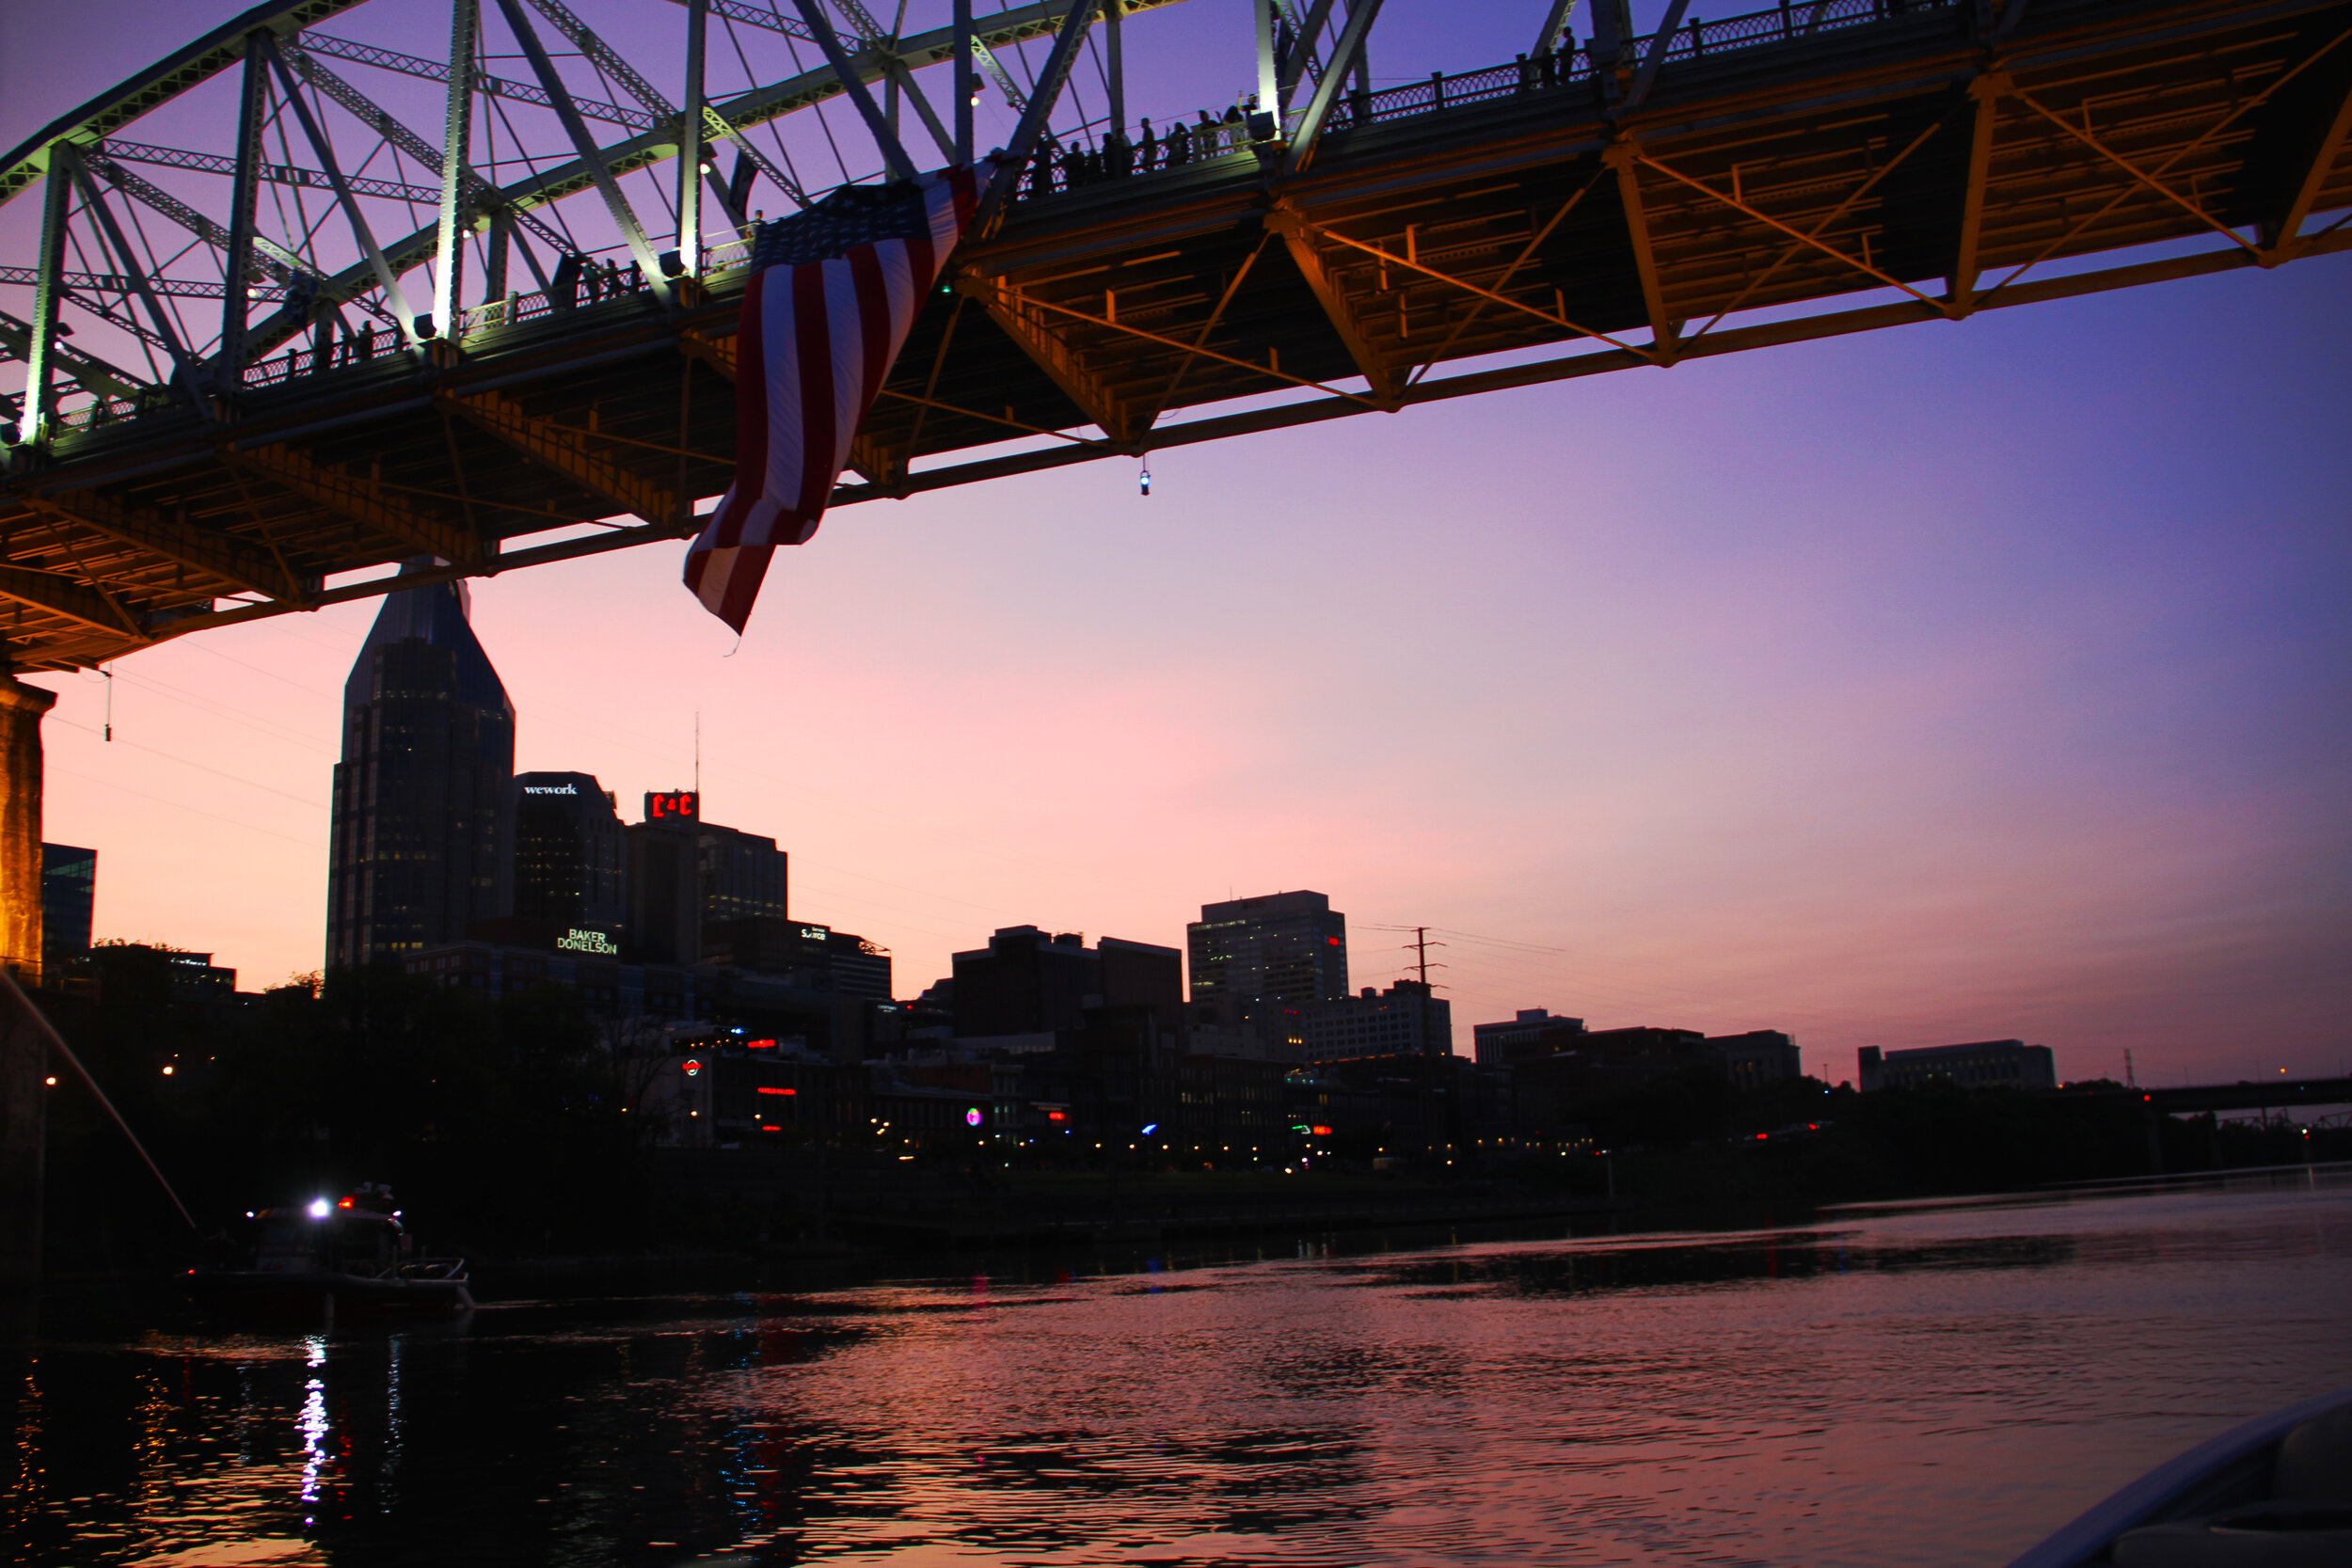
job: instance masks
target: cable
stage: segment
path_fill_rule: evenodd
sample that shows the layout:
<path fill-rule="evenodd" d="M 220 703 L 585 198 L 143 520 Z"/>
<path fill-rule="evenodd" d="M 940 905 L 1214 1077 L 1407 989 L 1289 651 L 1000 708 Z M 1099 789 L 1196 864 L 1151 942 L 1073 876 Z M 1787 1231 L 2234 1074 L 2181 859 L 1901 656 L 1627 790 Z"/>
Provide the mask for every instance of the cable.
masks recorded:
<path fill-rule="evenodd" d="M 210 773 L 250 788 L 262 790 L 302 804 L 311 809 L 326 810 L 326 806 L 315 800 L 269 786 L 135 741 L 115 740 L 107 743 L 126 746 Z M 52 715 L 51 721 L 97 736 L 99 731 L 71 720 Z"/>
<path fill-rule="evenodd" d="M 138 798 L 182 810 L 316 850 L 325 850 L 325 844 L 296 838 L 165 798 L 151 795 L 107 780 L 76 773 L 68 769 L 52 768 L 48 770 L 54 774 L 109 787 Z"/>

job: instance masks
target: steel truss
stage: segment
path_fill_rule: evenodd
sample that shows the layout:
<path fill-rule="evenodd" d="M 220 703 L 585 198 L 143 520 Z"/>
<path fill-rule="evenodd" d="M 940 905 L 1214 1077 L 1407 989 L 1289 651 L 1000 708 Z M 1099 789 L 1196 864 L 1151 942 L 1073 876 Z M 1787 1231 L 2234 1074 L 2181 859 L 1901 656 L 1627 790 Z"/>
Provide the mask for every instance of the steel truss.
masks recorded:
<path fill-rule="evenodd" d="M 30 296 L 0 318 L 0 357 L 26 366 L 0 500 L 0 635 L 16 668 L 72 668 L 183 632 L 381 593 L 389 578 L 328 580 L 426 555 L 439 577 L 483 574 L 680 536 L 731 476 L 735 304 L 755 191 L 810 200 L 792 135 L 872 149 L 869 178 L 974 153 L 973 99 L 990 83 L 1020 120 L 993 160 L 983 214 L 858 438 L 836 506 L 1370 412 L 2298 259 L 2352 245 L 2352 0 L 1804 0 L 1707 24 L 1674 4 L 1657 33 L 1627 39 L 1604 4 L 1581 40 L 1567 0 L 1530 8 L 1536 48 L 1496 69 L 1374 92 L 1368 71 L 1379 0 L 1258 0 L 1257 100 L 1189 121 L 1130 122 L 1126 67 L 1159 0 L 1043 0 L 896 37 L 858 3 L 679 0 L 660 12 L 688 35 L 683 89 L 669 93 L 562 0 L 453 0 L 447 55 L 437 60 L 321 31 L 351 0 L 265 5 L 55 125 L 0 163 L 0 198 L 39 194 L 39 245 L 0 272 Z M 139 116 L 217 77 L 237 98 L 227 147 L 183 150 L 134 137 Z M 712 64 L 740 48 L 748 27 L 786 70 L 715 91 Z M 412 128 L 384 105 L 414 103 L 422 81 L 443 100 L 437 135 Z M 225 218 L 167 181 L 228 180 Z M 326 63 L 386 73 L 373 96 Z M 493 27 L 516 76 L 484 70 Z M 531 537 L 586 521 L 602 531 L 549 543 Z"/>

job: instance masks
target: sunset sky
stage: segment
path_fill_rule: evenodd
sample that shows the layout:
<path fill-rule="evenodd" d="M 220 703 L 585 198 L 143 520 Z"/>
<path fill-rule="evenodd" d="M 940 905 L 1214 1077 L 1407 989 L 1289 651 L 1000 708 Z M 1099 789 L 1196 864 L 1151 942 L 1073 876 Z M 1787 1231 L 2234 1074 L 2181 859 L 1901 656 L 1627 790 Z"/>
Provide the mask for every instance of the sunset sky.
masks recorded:
<path fill-rule="evenodd" d="M 1305 886 L 1347 913 L 1358 986 L 1404 974 L 1403 926 L 1432 926 L 1457 1028 L 1539 1006 L 1607 1025 L 1789 1030 L 1812 1072 L 1851 1079 L 1854 1049 L 2013 1037 L 2052 1046 L 2060 1075 L 2169 1083 L 2344 1069 L 2352 1021 L 2352 255 L 1350 420 L 1153 455 L 1148 500 L 1126 460 L 842 510 L 774 567 L 742 645 L 679 587 L 676 544 L 476 582 L 473 621 L 518 708 L 517 768 L 589 770 L 623 800 L 692 780 L 697 712 L 707 817 L 776 837 L 792 854 L 793 911 L 888 944 L 904 996 L 1011 923 L 1178 944 L 1202 901 Z M 327 791 L 343 681 L 373 602 L 205 634 L 124 658 L 110 686 L 93 673 L 33 677 L 63 694 L 48 724 L 47 838 L 99 848 L 98 932 L 215 951 L 252 989 L 322 961 Z M 60 37 L 19 5 L 0 9 L 0 144 L 10 144 L 239 7 L 98 0 Z M 1244 78 L 1249 40 L 1240 7 L 1203 3 L 1167 36 L 1202 79 Z M 1443 40 L 1448 69 L 1509 57 L 1542 13 L 1512 5 Z M 1406 75 L 1443 7 L 1401 1 L 1382 74 Z"/>

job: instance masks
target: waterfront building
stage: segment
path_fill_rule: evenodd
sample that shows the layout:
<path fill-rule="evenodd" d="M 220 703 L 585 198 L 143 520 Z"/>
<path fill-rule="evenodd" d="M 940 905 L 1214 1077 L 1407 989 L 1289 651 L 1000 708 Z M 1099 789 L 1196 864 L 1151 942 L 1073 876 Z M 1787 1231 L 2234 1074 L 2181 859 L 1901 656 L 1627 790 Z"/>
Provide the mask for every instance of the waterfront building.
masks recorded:
<path fill-rule="evenodd" d="M 1151 1009 L 1156 1029 L 1173 1038 L 1182 1032 L 1182 957 L 1175 948 L 1104 937 L 1095 948 L 1087 948 L 1082 932 L 1049 935 L 1037 926 L 1021 926 L 997 929 L 985 948 L 954 954 L 953 1006 L 958 1038 L 1045 1035 L 1084 1027 L 1089 1009 L 1135 1006 Z"/>
<path fill-rule="evenodd" d="M 332 966 L 392 961 L 463 936 L 470 925 L 498 917 L 515 730 L 514 706 L 469 623 L 469 599 L 463 582 L 410 589 L 388 594 L 345 683 L 342 750 L 332 785 L 326 956 Z"/>
<path fill-rule="evenodd" d="M 1791 1037 L 1780 1031 L 1756 1030 L 1734 1036 L 1707 1037 L 1701 1048 L 1722 1065 L 1732 1085 L 1747 1091 L 1776 1082 L 1803 1077 L 1802 1056 Z"/>
<path fill-rule="evenodd" d="M 89 951 L 94 928 L 95 849 L 43 842 L 41 846 L 41 907 L 43 922 L 40 960 L 45 975 L 60 975 L 64 967 Z"/>
<path fill-rule="evenodd" d="M 891 1000 L 892 962 L 889 951 L 863 938 L 818 924 L 787 920 L 768 915 L 750 915 L 710 922 L 703 927 L 702 947 L 704 962 L 762 974 L 794 976 L 818 989 L 885 1003 Z"/>
<path fill-rule="evenodd" d="M 1399 979 L 1385 992 L 1367 986 L 1359 996 L 1314 1003 L 1302 1009 L 1305 1060 L 1320 1063 L 1360 1057 L 1453 1054 L 1450 1003 L 1435 996 L 1432 988 L 1420 980 Z"/>
<path fill-rule="evenodd" d="M 1187 925 L 1190 969 L 1190 997 L 1203 1022 L 1292 1033 L 1299 1007 L 1349 995 L 1344 914 L 1331 910 L 1327 895 L 1304 890 L 1202 905 L 1200 920 Z"/>
<path fill-rule="evenodd" d="M 524 920 L 619 932 L 628 921 L 626 840 L 613 798 L 592 774 L 534 771 L 516 775 L 510 789 L 510 829 L 503 913 Z"/>
<path fill-rule="evenodd" d="M 1876 1047 L 1863 1047 L 1858 1053 L 1857 1087 L 1865 1092 L 1885 1087 L 1917 1087 L 1938 1079 L 1967 1088 L 2048 1089 L 2057 1087 L 2053 1054 L 2047 1046 L 2026 1044 L 2017 1038 L 1964 1043 L 1939 1047 L 1883 1051 Z"/>
<path fill-rule="evenodd" d="M 1491 1068 L 1550 1055 L 1574 1048 L 1586 1030 L 1582 1019 L 1555 1015 L 1541 1007 L 1518 1009 L 1513 1021 L 1473 1025 L 1474 1058 L 1481 1068 Z"/>

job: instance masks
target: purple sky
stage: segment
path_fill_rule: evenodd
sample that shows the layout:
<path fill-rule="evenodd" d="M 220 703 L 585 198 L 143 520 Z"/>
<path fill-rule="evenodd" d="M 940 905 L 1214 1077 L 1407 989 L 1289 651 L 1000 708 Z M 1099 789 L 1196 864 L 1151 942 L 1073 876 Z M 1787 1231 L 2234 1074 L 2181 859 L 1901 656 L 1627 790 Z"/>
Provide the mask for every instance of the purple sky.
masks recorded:
<path fill-rule="evenodd" d="M 1402 974 L 1399 925 L 1438 926 L 1458 1028 L 1535 1006 L 1615 1024 L 1790 1030 L 1813 1071 L 1851 1078 L 1854 1049 L 2014 1036 L 2053 1046 L 2062 1076 L 2121 1075 L 2125 1048 L 2153 1083 L 2343 1069 L 2352 1053 L 2352 620 L 2350 258 L 2343 257 L 1363 418 L 1155 456 L 1148 501 L 1125 461 L 842 511 L 774 568 L 742 648 L 678 587 L 675 545 L 476 584 L 474 621 L 519 708 L 518 767 L 591 770 L 623 798 L 688 782 L 699 707 L 707 816 L 776 837 L 794 854 L 794 910 L 892 946 L 903 995 L 946 971 L 948 954 L 1014 922 L 1175 943 L 1204 899 L 1312 886 L 1348 913 L 1358 985 Z M 108 747 L 98 675 L 38 677 L 66 694 L 50 724 L 49 838 L 100 848 L 99 931 L 215 950 L 254 986 L 321 960 L 326 802 L 342 683 L 372 604 L 210 634 L 122 661 Z M 0 7 L 0 144 L 19 138 L 237 7 L 92 0 L 71 37 Z M 1133 51 L 1164 26 L 1173 102 L 1248 75 L 1241 10 L 1205 0 L 1134 24 Z M 1542 8 L 1495 6 L 1429 46 L 1449 69 L 1509 56 Z M 1381 74 L 1407 75 L 1446 8 L 1399 0 Z"/>

